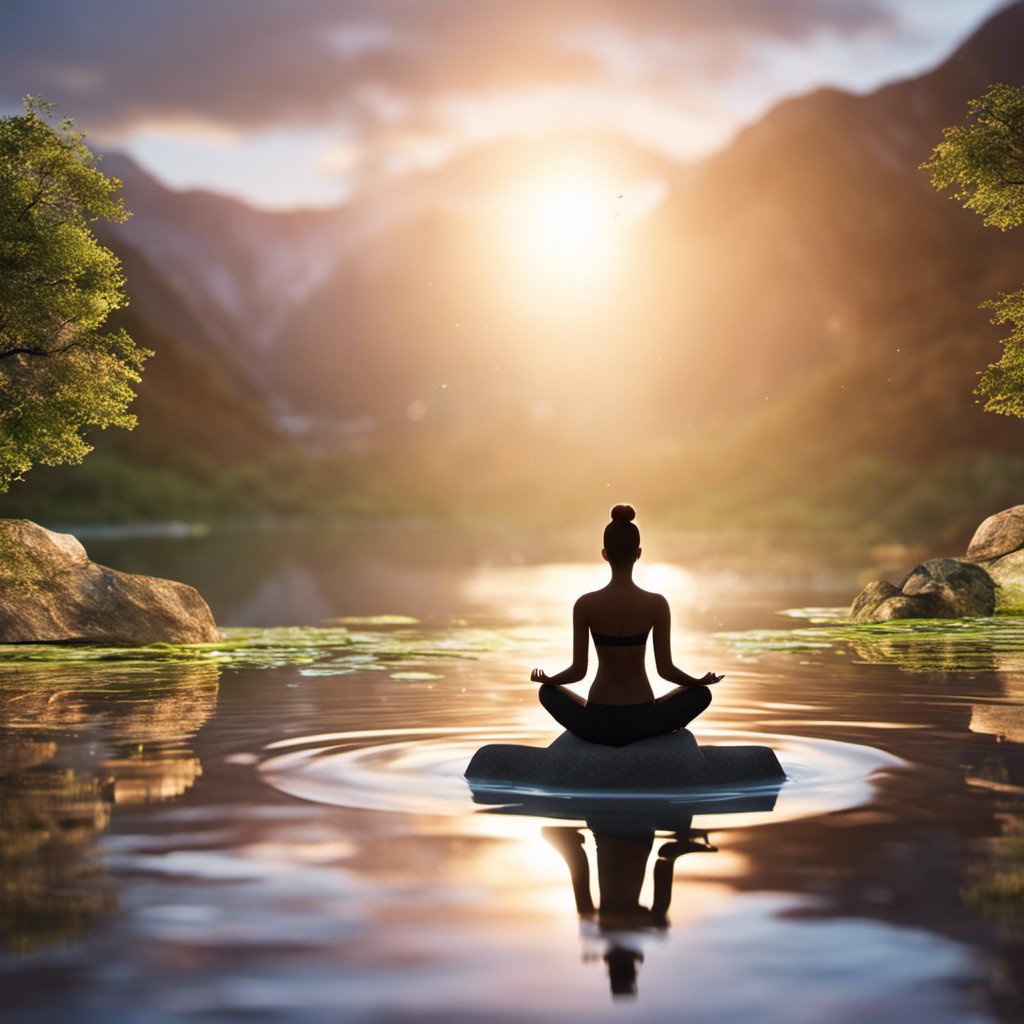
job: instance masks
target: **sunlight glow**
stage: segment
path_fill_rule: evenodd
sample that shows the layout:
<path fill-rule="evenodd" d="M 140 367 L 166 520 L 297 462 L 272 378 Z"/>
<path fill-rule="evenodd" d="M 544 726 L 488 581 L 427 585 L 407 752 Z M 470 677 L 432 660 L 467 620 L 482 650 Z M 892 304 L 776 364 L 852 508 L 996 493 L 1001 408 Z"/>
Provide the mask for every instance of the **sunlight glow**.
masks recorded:
<path fill-rule="evenodd" d="M 546 283 L 560 288 L 598 285 L 605 280 L 615 265 L 620 236 L 617 202 L 621 202 L 613 184 L 603 181 L 592 168 L 575 164 L 551 170 L 529 182 L 510 205 L 512 243 L 515 262 L 527 269 L 536 283 Z"/>
<path fill-rule="evenodd" d="M 514 625 L 548 625 L 556 627 L 557 642 L 563 645 L 569 635 L 573 603 L 581 594 L 604 587 L 608 581 L 608 567 L 596 557 L 592 562 L 550 563 L 538 565 L 510 565 L 484 566 L 466 577 L 461 586 L 461 596 L 481 613 L 490 616 L 501 616 Z M 703 580 L 691 572 L 672 563 L 640 560 L 634 576 L 641 587 L 664 594 L 674 609 L 681 611 L 697 603 L 705 585 Z"/>

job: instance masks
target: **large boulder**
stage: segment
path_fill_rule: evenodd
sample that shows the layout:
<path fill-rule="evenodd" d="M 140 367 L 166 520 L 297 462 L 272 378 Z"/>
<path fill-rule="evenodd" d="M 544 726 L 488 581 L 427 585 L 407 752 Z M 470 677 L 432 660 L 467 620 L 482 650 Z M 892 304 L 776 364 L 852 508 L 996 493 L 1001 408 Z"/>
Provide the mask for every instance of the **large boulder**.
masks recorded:
<path fill-rule="evenodd" d="M 71 535 L 55 533 L 26 520 L 0 520 L 0 643 L 75 641 L 121 644 L 216 642 L 220 637 L 209 607 L 195 588 L 169 580 L 118 572 L 90 561 L 83 546 Z"/>
<path fill-rule="evenodd" d="M 966 558 L 973 562 L 985 562 L 1024 548 L 1024 505 L 1018 505 L 994 514 L 983 521 L 975 532 L 966 552 Z"/>
<path fill-rule="evenodd" d="M 996 605 L 995 582 L 985 569 L 966 560 L 944 558 L 929 560 L 914 567 L 897 586 L 883 581 L 870 582 L 854 600 L 850 613 L 854 622 L 880 622 L 911 618 L 952 618 L 993 615 Z"/>
<path fill-rule="evenodd" d="M 692 732 L 683 730 L 617 747 L 589 743 L 565 732 L 546 748 L 507 744 L 489 744 L 477 750 L 464 773 L 471 784 L 535 787 L 560 791 L 661 791 L 725 785 L 754 784 L 782 780 L 786 776 L 773 750 L 763 746 L 698 746 Z"/>
<path fill-rule="evenodd" d="M 977 529 L 968 547 L 967 558 L 977 563 L 989 573 L 996 585 L 996 610 L 1005 613 L 1024 613 L 1024 505 L 1018 505 L 990 516 Z"/>

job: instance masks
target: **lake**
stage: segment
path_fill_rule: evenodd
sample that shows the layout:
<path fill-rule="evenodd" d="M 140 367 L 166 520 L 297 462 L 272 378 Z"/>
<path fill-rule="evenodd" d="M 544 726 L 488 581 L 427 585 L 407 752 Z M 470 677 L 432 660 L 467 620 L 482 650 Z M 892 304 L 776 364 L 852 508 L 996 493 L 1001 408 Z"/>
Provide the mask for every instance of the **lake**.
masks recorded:
<path fill-rule="evenodd" d="M 724 671 L 710 710 L 692 726 L 700 743 L 768 743 L 778 751 L 789 779 L 772 791 L 685 795 L 667 800 L 476 800 L 461 774 L 476 747 L 494 741 L 548 744 L 560 731 L 538 705 L 530 667 L 558 670 L 569 662 L 569 609 L 578 593 L 604 584 L 605 570 L 582 539 L 549 541 L 411 524 L 341 525 L 192 536 L 84 538 L 92 558 L 120 569 L 182 578 L 203 590 L 224 630 L 224 643 L 200 648 L 25 647 L 0 649 L 0 1016 L 4 1022 L 401 1021 L 694 1020 L 732 1022 L 956 1022 L 1020 1019 L 1024 960 L 1024 619 L 850 627 L 836 614 L 858 588 L 854 571 L 783 559 L 761 572 L 739 567 L 705 541 L 647 540 L 636 581 L 672 599 L 674 659 L 689 672 Z M 631 909 L 669 899 L 662 916 Z"/>

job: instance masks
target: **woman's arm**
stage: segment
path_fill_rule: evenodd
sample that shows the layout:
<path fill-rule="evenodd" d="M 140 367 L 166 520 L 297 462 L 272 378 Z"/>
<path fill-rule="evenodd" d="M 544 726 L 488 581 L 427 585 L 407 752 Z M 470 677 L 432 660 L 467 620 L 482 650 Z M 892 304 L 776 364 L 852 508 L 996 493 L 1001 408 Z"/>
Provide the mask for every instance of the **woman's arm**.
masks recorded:
<path fill-rule="evenodd" d="M 671 653 L 671 614 L 668 602 L 662 595 L 655 595 L 655 612 L 653 630 L 653 642 L 656 666 L 659 676 L 668 681 L 684 687 L 688 686 L 709 685 L 722 678 L 710 672 L 699 678 L 691 676 L 674 665 Z"/>
<path fill-rule="evenodd" d="M 533 681 L 548 685 L 559 685 L 578 682 L 585 677 L 588 665 L 589 640 L 584 601 L 581 596 L 576 602 L 573 609 L 573 655 L 572 664 L 564 670 L 550 677 L 541 669 L 533 669 L 530 676 Z"/>

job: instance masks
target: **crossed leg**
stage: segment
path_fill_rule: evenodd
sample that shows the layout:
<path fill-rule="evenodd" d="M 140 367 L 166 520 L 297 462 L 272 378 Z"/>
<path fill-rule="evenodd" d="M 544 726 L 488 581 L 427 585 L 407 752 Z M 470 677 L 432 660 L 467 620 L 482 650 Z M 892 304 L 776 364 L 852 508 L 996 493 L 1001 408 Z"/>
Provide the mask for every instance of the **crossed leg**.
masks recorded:
<path fill-rule="evenodd" d="M 658 702 L 640 705 L 624 705 L 621 717 L 617 717 L 614 705 L 599 705 L 600 713 L 595 715 L 596 708 L 588 712 L 586 702 L 565 687 L 545 685 L 540 688 L 539 701 L 558 723 L 578 737 L 590 742 L 614 746 L 622 746 L 638 740 L 673 732 L 686 726 L 711 704 L 710 688 L 704 686 L 680 687 Z"/>

